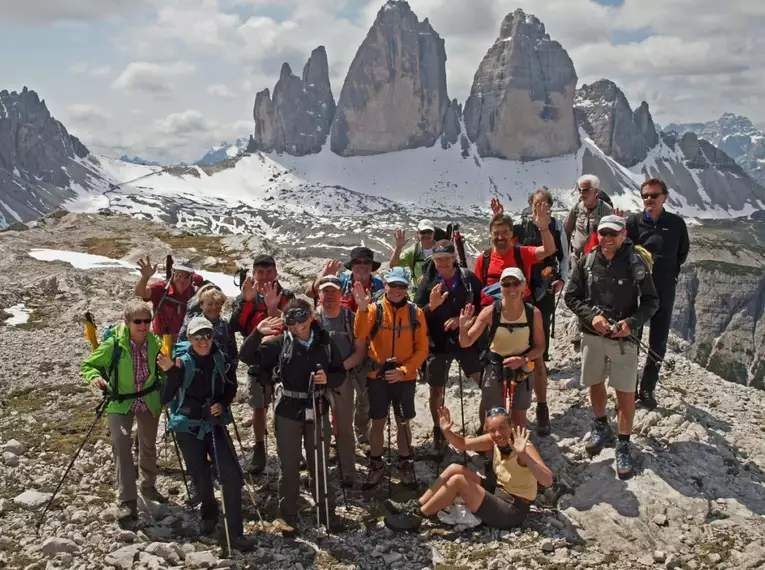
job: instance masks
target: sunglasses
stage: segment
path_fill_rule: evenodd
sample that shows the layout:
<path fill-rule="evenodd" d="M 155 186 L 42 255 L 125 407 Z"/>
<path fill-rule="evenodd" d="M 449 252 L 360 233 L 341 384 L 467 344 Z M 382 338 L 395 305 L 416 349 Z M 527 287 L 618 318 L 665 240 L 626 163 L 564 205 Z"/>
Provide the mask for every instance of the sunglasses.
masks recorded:
<path fill-rule="evenodd" d="M 509 281 L 504 281 L 501 283 L 501 287 L 505 288 L 516 287 L 520 286 L 522 282 L 515 280 L 507 280 Z"/>
<path fill-rule="evenodd" d="M 191 335 L 191 339 L 197 341 L 208 341 L 212 339 L 213 337 L 213 333 L 211 332 L 205 332 L 207 333 L 202 333 Z"/>
<path fill-rule="evenodd" d="M 619 235 L 619 232 L 618 232 L 611 230 L 602 230 L 597 233 L 602 237 L 615 237 Z"/>
<path fill-rule="evenodd" d="M 651 193 L 647 194 L 642 194 L 642 198 L 643 200 L 652 199 L 657 199 L 663 194 L 661 193 Z"/>
<path fill-rule="evenodd" d="M 147 325 L 151 324 L 151 323 L 153 319 L 151 318 L 147 318 L 145 319 L 133 319 L 132 322 L 133 324 L 138 325 L 144 324 Z"/>
<path fill-rule="evenodd" d="M 176 279 L 191 279 L 191 274 L 184 272 L 174 272 L 173 274 L 173 278 Z"/>
<path fill-rule="evenodd" d="M 432 236 L 434 235 L 434 231 L 428 230 L 422 230 L 424 231 L 419 231 L 419 234 L 423 236 Z"/>
<path fill-rule="evenodd" d="M 486 418 L 491 417 L 497 415 L 507 415 L 507 410 L 503 407 L 496 407 L 491 409 L 486 412 Z"/>
<path fill-rule="evenodd" d="M 360 266 L 358 265 L 367 266 L 371 266 L 373 265 L 373 261 L 365 259 L 363 260 L 354 260 L 351 265 L 354 266 Z"/>
<path fill-rule="evenodd" d="M 404 290 L 408 288 L 408 285 L 403 283 L 395 282 L 393 283 L 388 283 L 388 287 L 395 289 L 399 289 Z"/>
<path fill-rule="evenodd" d="M 288 311 L 283 315 L 283 319 L 284 323 L 288 326 L 292 326 L 300 324 L 307 322 L 311 315 L 311 311 L 307 309 L 302 308 L 300 309 L 293 309 Z"/>

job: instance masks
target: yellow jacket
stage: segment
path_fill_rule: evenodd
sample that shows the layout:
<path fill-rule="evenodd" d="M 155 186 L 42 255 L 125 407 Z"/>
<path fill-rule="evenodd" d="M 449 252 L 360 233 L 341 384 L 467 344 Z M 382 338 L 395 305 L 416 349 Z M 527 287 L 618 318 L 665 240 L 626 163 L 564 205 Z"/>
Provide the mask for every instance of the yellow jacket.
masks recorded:
<path fill-rule="evenodd" d="M 427 358 L 429 351 L 429 342 L 425 317 L 423 311 L 418 307 L 414 307 L 418 325 L 413 330 L 410 321 L 410 309 L 406 304 L 399 308 L 394 308 L 384 296 L 380 303 L 383 309 L 382 323 L 374 338 L 369 342 L 368 357 L 380 367 L 388 358 L 395 357 L 399 364 L 398 368 L 404 373 L 404 380 L 412 381 L 416 379 L 418 370 Z M 369 305 L 367 312 L 357 311 L 354 326 L 354 334 L 357 339 L 365 339 L 369 337 L 377 317 L 378 303 Z M 371 370 L 367 377 L 376 377 L 377 370 Z"/>

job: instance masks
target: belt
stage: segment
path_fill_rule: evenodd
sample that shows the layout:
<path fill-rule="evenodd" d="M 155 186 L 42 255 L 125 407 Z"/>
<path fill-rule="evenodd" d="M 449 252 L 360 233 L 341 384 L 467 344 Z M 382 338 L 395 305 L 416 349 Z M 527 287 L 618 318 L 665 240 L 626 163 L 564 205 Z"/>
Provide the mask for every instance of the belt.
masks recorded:
<path fill-rule="evenodd" d="M 282 394 L 287 397 L 295 399 L 301 399 L 305 400 L 311 398 L 310 394 L 306 392 L 299 392 L 283 389 Z"/>
<path fill-rule="evenodd" d="M 509 494 L 509 493 L 507 494 L 515 500 L 517 500 L 527 505 L 531 505 L 532 503 L 533 502 L 528 499 L 517 495 Z"/>

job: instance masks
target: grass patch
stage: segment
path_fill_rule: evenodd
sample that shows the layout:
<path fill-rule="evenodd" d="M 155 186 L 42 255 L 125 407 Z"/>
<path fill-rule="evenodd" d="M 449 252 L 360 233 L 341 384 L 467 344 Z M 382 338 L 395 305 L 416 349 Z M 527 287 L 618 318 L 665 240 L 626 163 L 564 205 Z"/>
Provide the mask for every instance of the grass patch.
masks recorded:
<path fill-rule="evenodd" d="M 223 242 L 224 237 L 215 235 L 197 235 L 191 234 L 175 235 L 167 233 L 155 234 L 155 237 L 167 244 L 174 252 L 184 252 L 192 264 L 199 264 L 207 257 L 213 257 L 219 262 L 214 264 L 204 264 L 199 267 L 203 270 L 233 274 L 239 266 L 232 257 L 236 254 L 224 247 Z"/>
<path fill-rule="evenodd" d="M 0 325 L 4 325 L 4 322 L 8 319 L 12 317 L 12 314 L 2 309 L 0 309 Z"/>
<path fill-rule="evenodd" d="M 98 255 L 115 259 L 121 258 L 128 254 L 132 248 L 131 240 L 115 237 L 91 237 L 84 240 L 81 244 L 89 254 Z"/>

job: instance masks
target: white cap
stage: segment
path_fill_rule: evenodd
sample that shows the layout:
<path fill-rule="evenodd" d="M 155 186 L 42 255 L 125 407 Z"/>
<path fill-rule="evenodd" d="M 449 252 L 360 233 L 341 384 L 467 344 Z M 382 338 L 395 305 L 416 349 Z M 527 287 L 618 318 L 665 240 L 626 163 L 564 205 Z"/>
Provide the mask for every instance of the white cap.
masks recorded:
<path fill-rule="evenodd" d="M 203 330 L 214 330 L 213 324 L 207 319 L 203 316 L 198 316 L 191 319 L 188 325 L 187 332 L 188 336 L 193 335 Z"/>
<path fill-rule="evenodd" d="M 526 279 L 521 269 L 514 267 L 509 267 L 504 269 L 502 273 L 500 278 L 500 282 L 509 277 L 513 278 L 521 282 L 525 282 Z"/>
<path fill-rule="evenodd" d="M 608 215 L 601 218 L 598 226 L 598 230 L 605 229 L 609 229 L 618 232 L 625 230 L 626 226 L 626 222 L 624 218 L 616 215 Z"/>
<path fill-rule="evenodd" d="M 428 231 L 435 232 L 435 225 L 432 220 L 426 219 L 422 219 L 419 223 L 417 228 L 419 232 Z"/>
<path fill-rule="evenodd" d="M 191 274 L 194 274 L 195 270 L 191 267 L 190 263 L 183 261 L 174 263 L 172 267 L 173 271 L 184 272 Z"/>

